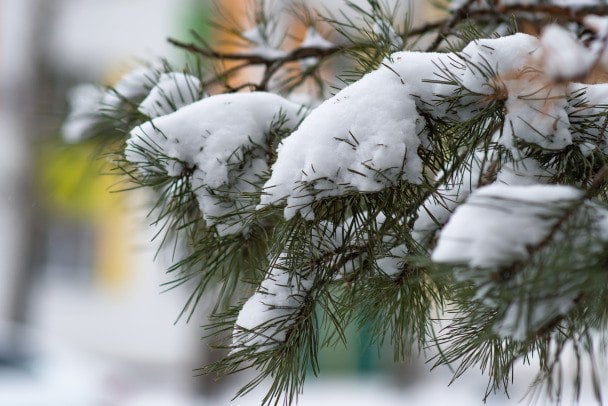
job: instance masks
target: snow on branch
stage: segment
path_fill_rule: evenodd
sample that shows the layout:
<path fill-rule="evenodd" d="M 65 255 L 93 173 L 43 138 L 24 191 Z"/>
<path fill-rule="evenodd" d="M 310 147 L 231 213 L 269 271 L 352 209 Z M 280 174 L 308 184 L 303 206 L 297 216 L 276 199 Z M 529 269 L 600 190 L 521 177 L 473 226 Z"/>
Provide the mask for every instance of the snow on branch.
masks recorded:
<path fill-rule="evenodd" d="M 178 177 L 184 174 L 189 175 L 204 218 L 210 226 L 222 223 L 217 232 L 223 235 L 244 231 L 241 217 L 221 220 L 224 216 L 237 212 L 242 212 L 252 204 L 247 195 L 257 193 L 269 168 L 268 158 L 272 142 L 269 135 L 274 125 L 294 129 L 305 111 L 301 106 L 269 93 L 248 93 L 244 94 L 228 94 L 211 96 L 186 106 L 173 113 L 159 117 L 138 126 L 131 131 L 125 152 L 127 161 L 143 168 L 148 167 L 151 155 L 164 156 L 166 160 L 163 169 L 168 177 Z"/>
<path fill-rule="evenodd" d="M 582 192 L 572 187 L 551 185 L 511 186 L 495 184 L 478 189 L 465 202 L 457 208 L 445 227 L 440 233 L 437 245 L 432 254 L 433 261 L 444 263 L 463 263 L 472 267 L 495 268 L 509 265 L 517 261 L 525 260 L 529 254 L 529 249 L 542 241 L 567 209 L 583 196 Z"/>
<path fill-rule="evenodd" d="M 104 96 L 104 89 L 99 86 L 91 84 L 82 84 L 71 89 L 68 95 L 68 103 L 70 106 L 70 112 L 63 125 L 62 132 L 65 140 L 72 143 L 82 141 L 87 135 L 91 133 L 96 125 L 102 120 L 102 116 L 99 107 Z"/>
<path fill-rule="evenodd" d="M 193 103 L 201 98 L 201 84 L 199 79 L 189 74 L 172 72 L 170 73 L 164 73 L 160 75 L 155 86 L 150 91 L 144 100 L 139 104 L 138 109 L 141 113 L 151 118 L 159 117 L 173 112 L 186 105 Z"/>
<path fill-rule="evenodd" d="M 574 143 L 569 116 L 569 97 L 571 89 L 567 85 L 554 81 L 543 69 L 544 61 L 557 58 L 555 48 L 545 49 L 537 38 L 524 34 L 517 34 L 503 38 L 478 40 L 469 44 L 462 52 L 441 54 L 406 52 L 393 54 L 379 69 L 346 88 L 311 112 L 296 131 L 281 143 L 271 177 L 266 184 L 260 206 L 284 203 L 286 219 L 300 212 L 309 217 L 314 215 L 307 209 L 312 202 L 331 196 L 339 196 L 351 191 L 366 192 L 378 191 L 399 181 L 420 184 L 423 178 L 422 161 L 418 152 L 429 146 L 422 111 L 438 119 L 457 117 L 461 121 L 468 120 L 478 111 L 492 103 L 503 103 L 505 111 L 504 124 L 496 134 L 495 142 L 507 148 L 518 160 L 525 158 L 523 149 L 532 144 L 549 151 L 563 150 Z M 441 97 L 455 96 L 464 92 L 469 96 L 448 107 L 437 103 Z M 432 72 L 440 69 L 443 80 L 434 80 Z M 563 68 L 579 62 L 579 58 Z"/>
<path fill-rule="evenodd" d="M 253 347 L 258 351 L 266 349 L 270 346 L 275 346 L 285 341 L 287 332 L 292 325 L 296 322 L 297 314 L 300 310 L 308 292 L 312 286 L 312 279 L 290 274 L 289 269 L 284 262 L 284 258 L 279 258 L 260 285 L 256 292 L 248 299 L 241 309 L 236 320 L 235 325 L 232 344 L 235 351 L 244 347 Z"/>
<path fill-rule="evenodd" d="M 279 147 L 277 162 L 273 165 L 271 177 L 266 183 L 260 206 L 285 202 L 285 217 L 290 218 L 316 200 L 331 196 L 338 196 L 352 190 L 365 191 L 378 191 L 402 179 L 412 183 L 420 183 L 422 179 L 422 162 L 418 155 L 418 149 L 423 143 L 424 120 L 417 111 L 413 93 L 425 69 L 432 67 L 432 57 L 420 54 L 410 57 L 395 55 L 395 63 L 386 62 L 386 65 L 346 88 L 311 112 L 294 133 L 284 140 Z M 412 69 L 412 75 L 403 75 L 399 67 Z M 311 211 L 305 211 L 305 215 L 312 215 Z M 414 75 L 420 76 L 417 81 Z"/>

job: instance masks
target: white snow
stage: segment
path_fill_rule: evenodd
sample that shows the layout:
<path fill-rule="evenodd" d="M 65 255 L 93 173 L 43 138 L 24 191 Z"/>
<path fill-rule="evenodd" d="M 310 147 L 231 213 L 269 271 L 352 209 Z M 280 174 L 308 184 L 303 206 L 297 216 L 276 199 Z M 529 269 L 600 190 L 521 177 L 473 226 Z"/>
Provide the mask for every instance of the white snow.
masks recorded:
<path fill-rule="evenodd" d="M 311 26 L 307 29 L 306 34 L 303 40 L 300 45 L 300 48 L 311 48 L 330 49 L 335 47 L 336 45 L 324 38 L 315 28 Z"/>
<path fill-rule="evenodd" d="M 593 52 L 595 60 L 602 65 L 604 69 L 608 66 L 608 54 L 607 50 L 608 42 L 608 16 L 587 15 L 583 21 L 585 26 L 594 32 L 595 36 L 589 45 L 589 49 Z"/>
<path fill-rule="evenodd" d="M 439 228 L 443 227 L 457 207 L 468 198 L 471 193 L 477 189 L 480 181 L 485 176 L 490 175 L 493 170 L 493 166 L 498 164 L 496 155 L 491 151 L 478 150 L 463 166 L 462 170 L 458 171 L 437 188 L 437 192 L 426 199 L 419 209 L 416 220 L 413 227 L 412 234 L 416 241 L 425 246 L 430 242 Z M 538 161 L 531 158 L 524 158 L 500 163 L 496 169 L 496 179 L 493 181 L 497 184 L 516 186 L 521 185 L 532 185 L 546 183 L 550 178 L 552 174 L 549 170 L 542 168 Z M 437 182 L 443 177 L 443 173 L 439 173 L 436 178 Z"/>
<path fill-rule="evenodd" d="M 200 91 L 201 84 L 199 79 L 189 74 L 176 72 L 170 72 L 161 74 L 156 84 L 139 106 L 138 109 L 141 113 L 153 118 L 168 114 L 175 111 L 184 106 L 192 103 L 200 98 L 201 89 Z"/>
<path fill-rule="evenodd" d="M 583 20 L 585 26 L 591 29 L 595 32 L 597 36 L 602 37 L 606 36 L 608 33 L 608 17 L 604 16 L 592 15 L 586 15 Z"/>
<path fill-rule="evenodd" d="M 606 116 L 605 114 L 608 109 L 608 84 L 603 83 L 595 84 L 588 84 L 572 83 L 569 87 L 569 93 L 575 97 L 568 110 L 572 124 L 593 121 L 594 126 L 584 125 L 582 131 L 573 133 L 574 139 L 580 141 L 579 148 L 586 155 L 595 149 L 596 145 L 600 147 L 604 153 L 608 153 L 608 134 L 603 130 L 606 125 Z"/>
<path fill-rule="evenodd" d="M 246 302 L 238 315 L 233 334 L 233 345 L 235 352 L 240 347 L 273 345 L 284 341 L 287 329 L 295 323 L 294 317 L 301 307 L 305 295 L 310 291 L 313 281 L 313 275 L 304 276 L 299 273 L 294 276 L 289 273 L 290 266 L 285 255 L 282 255 L 272 267 L 258 289 Z M 357 224 L 359 220 L 349 216 L 341 225 L 323 221 L 311 231 L 311 244 L 315 256 L 322 257 L 332 253 L 341 258 L 347 255 L 349 247 L 364 247 L 369 240 L 369 236 Z M 377 259 L 376 264 L 382 272 L 389 276 L 397 275 L 401 270 L 404 258 L 407 254 L 407 247 L 401 244 L 389 250 L 387 256 Z M 340 269 L 335 269 L 334 279 L 339 280 L 355 268 L 354 260 L 343 264 Z M 380 227 L 386 219 L 380 212 L 375 218 L 375 228 Z"/>
<path fill-rule="evenodd" d="M 245 192 L 254 192 L 268 170 L 267 159 L 267 136 L 272 124 L 281 115 L 285 116 L 289 128 L 295 127 L 304 111 L 300 106 L 273 94 L 261 92 L 215 95 L 186 106 L 173 113 L 153 119 L 131 130 L 125 153 L 130 162 L 144 166 L 148 164 L 146 153 L 167 156 L 163 169 L 170 176 L 178 177 L 186 167 L 193 171 L 192 184 L 204 218 L 211 227 L 219 222 L 217 218 L 248 206 L 249 202 L 241 196 Z M 216 229 L 223 235 L 244 231 L 244 225 L 237 219 L 231 219 Z"/>
<path fill-rule="evenodd" d="M 380 38 L 388 40 L 391 45 L 391 50 L 394 52 L 398 51 L 402 49 L 404 45 L 403 39 L 398 35 L 393 26 L 386 21 L 378 19 L 379 20 L 375 21 L 372 27 L 372 32 Z"/>
<path fill-rule="evenodd" d="M 264 31 L 264 27 L 260 26 L 255 26 L 241 33 L 241 36 L 248 41 L 251 45 L 249 49 L 250 53 L 272 60 L 284 57 L 287 54 L 269 42 L 270 35 L 266 36 Z"/>
<path fill-rule="evenodd" d="M 180 3 L 173 0 L 106 0 L 102 1 L 86 0 L 52 1 L 51 12 L 43 16 L 45 23 L 49 25 L 46 38 L 38 37 L 50 62 L 61 72 L 67 72 L 68 76 L 78 77 L 88 80 L 98 81 L 117 69 L 122 69 L 138 61 L 155 59 L 161 56 L 169 57 L 176 54 L 176 50 L 165 40 L 169 36 L 175 36 L 183 33 L 181 26 L 184 11 Z M 16 13 L 15 6 L 10 6 L 5 14 L 15 18 Z M 26 3 L 30 1 L 16 0 L 14 4 Z M 27 20 L 26 25 L 31 25 L 33 20 Z M 144 9 L 146 17 L 141 17 Z"/>
<path fill-rule="evenodd" d="M 322 221 L 312 229 L 311 247 L 315 247 L 314 256 L 321 257 L 331 254 L 338 258 L 347 257 L 353 250 L 357 251 L 370 244 L 370 237 L 368 231 L 361 225 L 368 221 L 369 213 L 365 212 L 347 218 L 340 224 L 336 224 L 326 221 Z M 376 258 L 375 261 L 378 268 L 387 275 L 396 275 L 400 270 L 400 266 L 403 262 L 403 258 L 407 255 L 406 245 L 400 244 L 390 249 L 385 257 Z M 340 269 L 335 269 L 335 279 L 340 279 L 354 270 L 363 261 L 369 259 L 368 254 L 360 252 L 353 259 L 343 264 Z M 375 230 L 381 228 L 387 217 L 382 213 L 378 213 L 369 227 Z M 389 246 L 397 241 L 394 237 L 384 235 L 383 242 Z"/>
<path fill-rule="evenodd" d="M 125 104 L 138 105 L 153 90 L 141 109 L 144 114 L 150 113 L 155 116 L 165 110 L 170 110 L 172 105 L 184 105 L 192 99 L 191 92 L 186 93 L 189 85 L 198 85 L 198 79 L 191 77 L 186 78 L 174 73 L 161 75 L 157 67 L 141 67 L 133 70 L 121 78 L 113 88 L 104 88 L 90 84 L 82 84 L 72 88 L 68 94 L 69 113 L 62 128 L 63 138 L 69 142 L 79 142 L 92 135 L 92 129 L 107 117 L 114 117 L 121 112 Z M 154 86 L 158 80 L 158 86 Z"/>
<path fill-rule="evenodd" d="M 285 259 L 282 255 L 270 270 L 258 289 L 247 301 L 243 306 L 237 318 L 233 334 L 233 352 L 243 347 L 256 347 L 261 350 L 285 341 L 287 331 L 296 321 L 296 316 L 308 291 L 312 285 L 312 281 L 301 276 L 291 276 L 284 264 Z"/>
<path fill-rule="evenodd" d="M 108 90 L 102 100 L 102 105 L 110 111 L 114 110 L 118 110 L 125 100 L 136 105 L 140 103 L 149 93 L 151 89 L 155 86 L 160 74 L 157 68 L 153 67 L 143 67 L 135 69 L 125 75 L 113 86 L 113 90 Z"/>
<path fill-rule="evenodd" d="M 500 169 L 497 174 L 496 182 L 504 185 L 519 186 L 531 185 L 547 183 L 553 175 L 553 172 L 549 169 L 543 167 L 539 162 L 532 158 L 527 157 L 516 160 L 502 163 Z"/>
<path fill-rule="evenodd" d="M 424 123 L 416 108 L 413 94 L 419 85 L 414 76 L 401 76 L 400 68 L 415 71 L 419 77 L 423 75 L 422 70 L 429 67 L 430 58 L 426 55 L 404 54 L 395 58 L 395 63 L 386 61 L 387 65 L 365 76 L 320 105 L 304 120 L 298 129 L 281 143 L 278 150 L 278 158 L 272 169 L 272 175 L 265 186 L 266 194 L 262 197 L 261 206 L 286 201 L 285 218 L 290 218 L 316 200 L 331 196 L 338 196 L 353 190 L 364 192 L 378 191 L 401 179 L 414 183 L 420 183 L 422 179 L 422 164 L 417 151 L 421 144 L 421 134 Z M 427 64 L 415 65 L 416 55 L 426 60 Z M 310 216 L 310 212 L 305 210 L 302 214 Z"/>
<path fill-rule="evenodd" d="M 443 263 L 467 264 L 472 267 L 490 268 L 510 264 L 515 261 L 528 257 L 528 247 L 537 244 L 545 238 L 551 227 L 555 224 L 563 210 L 583 195 L 580 191 L 569 186 L 551 185 L 511 186 L 494 184 L 475 191 L 466 202 L 457 208 L 445 227 L 440 233 L 437 245 L 432 254 L 433 261 Z"/>
<path fill-rule="evenodd" d="M 561 61 L 562 57 L 552 49 L 546 50 L 538 39 L 526 34 L 517 34 L 501 38 L 479 40 L 469 44 L 460 54 L 396 52 L 377 70 L 368 74 L 316 108 L 293 134 L 284 140 L 278 149 L 278 159 L 272 169 L 272 175 L 266 184 L 260 206 L 285 203 L 284 215 L 288 219 L 299 213 L 311 219 L 310 203 L 332 196 L 340 196 L 350 191 L 371 192 L 380 190 L 400 180 L 418 184 L 423 176 L 418 149 L 428 147 L 420 110 L 436 117 L 455 117 L 461 120 L 469 119 L 473 110 L 503 99 L 506 110 L 504 127 L 497 132 L 496 141 L 512 151 L 515 161 L 524 161 L 525 156 L 520 149 L 520 143 L 533 144 L 548 150 L 560 150 L 572 144 L 573 138 L 570 129 L 568 97 L 570 93 L 567 85 L 552 83 L 554 78 L 546 76 L 541 69 L 544 58 Z M 472 94 L 462 102 L 472 104 L 452 107 L 436 104 L 441 97 L 457 91 L 458 86 L 428 81 L 437 78 L 438 70 L 448 73 Z M 548 29 L 545 43 L 550 44 L 561 34 Z M 560 74 L 569 66 L 564 63 Z M 504 180 L 508 173 L 504 172 L 500 175 Z"/>
<path fill-rule="evenodd" d="M 137 105 L 153 90 L 147 101 L 144 105 L 142 113 L 148 113 L 155 114 L 164 110 L 170 110 L 169 104 L 185 103 L 188 98 L 183 83 L 186 79 L 178 76 L 179 74 L 159 74 L 158 70 L 152 67 L 135 69 L 127 74 L 112 88 L 106 88 L 90 84 L 81 84 L 71 89 L 68 94 L 69 113 L 62 128 L 63 137 L 68 142 L 79 142 L 92 135 L 91 130 L 106 119 L 120 114 L 126 102 Z M 175 86 L 171 87 L 170 80 L 175 81 Z M 162 101 L 161 96 L 166 96 Z M 155 87 L 157 80 L 159 84 Z M 159 79 L 163 79 L 162 84 Z"/>
<path fill-rule="evenodd" d="M 505 314 L 497 322 L 493 329 L 496 333 L 502 337 L 510 337 L 516 340 L 525 340 L 531 331 L 540 328 L 547 323 L 547 320 L 551 320 L 560 315 L 564 314 L 573 307 L 576 295 L 571 292 L 561 292 L 557 297 L 545 298 L 530 303 L 531 299 L 513 302 L 508 308 Z"/>
<path fill-rule="evenodd" d="M 408 250 L 405 244 L 400 244 L 389 251 L 388 256 L 380 258 L 376 260 L 376 264 L 381 271 L 385 274 L 389 276 L 396 276 L 403 270 L 404 260 L 408 254 Z"/>
<path fill-rule="evenodd" d="M 591 68 L 596 58 L 591 51 L 578 42 L 572 33 L 557 25 L 553 24 L 546 27 L 543 31 L 540 39 L 542 50 L 543 71 L 551 79 L 558 81 L 571 80 L 585 77 Z"/>
<path fill-rule="evenodd" d="M 335 47 L 336 45 L 322 37 L 320 33 L 312 26 L 307 29 L 306 34 L 303 40 L 299 46 L 301 48 L 309 48 L 330 49 Z M 306 69 L 316 65 L 318 62 L 318 58 L 314 57 L 310 57 L 299 60 L 299 62 L 302 69 Z"/>
<path fill-rule="evenodd" d="M 93 127 L 98 123 L 101 118 L 101 102 L 104 96 L 104 89 L 98 86 L 91 84 L 81 84 L 69 90 L 67 97 L 70 111 L 63 125 L 62 130 L 63 137 L 67 142 L 74 143 L 79 142 L 88 136 Z"/>

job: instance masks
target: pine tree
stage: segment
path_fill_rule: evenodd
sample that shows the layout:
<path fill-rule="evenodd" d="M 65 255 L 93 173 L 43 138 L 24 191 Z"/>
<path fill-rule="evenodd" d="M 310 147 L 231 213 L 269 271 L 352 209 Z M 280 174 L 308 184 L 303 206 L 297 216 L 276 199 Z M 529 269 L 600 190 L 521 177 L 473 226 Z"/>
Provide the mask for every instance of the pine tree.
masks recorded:
<path fill-rule="evenodd" d="M 257 3 L 249 26 L 241 26 L 219 8 L 215 28 L 231 34 L 242 50 L 228 52 L 198 36 L 192 44 L 171 38 L 170 43 L 187 52 L 195 63 L 179 69 L 165 61 L 133 71 L 110 89 L 89 85 L 76 89 L 64 133 L 71 140 L 94 138 L 106 145 L 115 168 L 129 187 L 152 189 L 155 198 L 149 216 L 160 230 L 157 236 L 163 248 L 174 251 L 173 286 L 195 283 L 181 316 L 189 317 L 203 296 L 213 296 L 216 303 L 207 332 L 227 354 L 220 362 L 203 367 L 202 372 L 228 374 L 251 367 L 258 375 L 237 393 L 244 394 L 268 377 L 272 383 L 263 403 L 294 402 L 308 372 L 317 373 L 319 349 L 345 342 L 346 325 L 368 326 L 375 343 L 391 342 L 396 362 L 429 348 L 438 348 L 429 361 L 435 365 L 451 364 L 455 377 L 477 367 L 489 378 L 485 396 L 508 389 L 515 364 L 535 358 L 541 367 L 536 385 L 558 401 L 566 384 L 581 392 L 581 369 L 570 383 L 562 373 L 562 354 L 573 347 L 579 363 L 590 360 L 592 389 L 601 403 L 600 360 L 605 351 L 608 316 L 608 84 L 604 84 L 608 62 L 608 6 L 601 2 L 455 1 L 445 7 L 445 19 L 421 25 L 379 0 L 368 0 L 364 5 L 346 0 L 341 12 L 316 11 L 303 3 Z M 306 35 L 293 35 L 298 25 Z"/>

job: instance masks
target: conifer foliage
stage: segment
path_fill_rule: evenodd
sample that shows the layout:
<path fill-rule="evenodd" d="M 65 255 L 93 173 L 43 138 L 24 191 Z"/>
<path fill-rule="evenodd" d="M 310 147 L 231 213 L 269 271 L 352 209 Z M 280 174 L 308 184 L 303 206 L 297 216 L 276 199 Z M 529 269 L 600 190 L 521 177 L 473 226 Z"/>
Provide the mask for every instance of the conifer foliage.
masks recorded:
<path fill-rule="evenodd" d="M 346 342 L 346 325 L 370 328 L 375 344 L 391 343 L 396 362 L 408 357 L 412 349 L 424 353 L 434 365 L 451 364 L 456 377 L 476 367 L 489 377 L 485 396 L 508 389 L 515 364 L 535 359 L 541 367 L 535 384 L 559 401 L 564 385 L 593 392 L 601 402 L 601 360 L 608 329 L 608 83 L 608 7 L 601 2 L 468 0 L 445 4 L 444 19 L 429 23 L 412 20 L 412 14 L 378 0 L 344 1 L 340 11 L 316 10 L 307 2 L 255 3 L 248 25 L 240 25 L 219 6 L 215 27 L 228 33 L 240 47 L 234 52 L 198 37 L 192 43 L 170 38 L 170 43 L 190 54 L 191 65 L 177 69 L 166 61 L 132 71 L 110 89 L 88 85 L 75 90 L 64 133 L 70 141 L 92 138 L 109 141 L 113 165 L 129 186 L 149 189 L 154 199 L 150 213 L 163 249 L 174 250 L 173 284 L 195 286 L 181 316 L 189 317 L 203 297 L 212 297 L 216 304 L 207 331 L 228 354 L 221 361 L 204 367 L 202 372 L 226 374 L 252 368 L 258 375 L 238 393 L 245 393 L 267 378 L 272 384 L 263 402 L 295 401 L 307 373 L 318 373 L 318 350 Z M 579 363 L 589 360 L 592 368 L 579 371 L 570 382 L 562 372 L 562 354 L 573 347 Z M 582 373 L 590 374 L 591 388 L 581 388 Z"/>

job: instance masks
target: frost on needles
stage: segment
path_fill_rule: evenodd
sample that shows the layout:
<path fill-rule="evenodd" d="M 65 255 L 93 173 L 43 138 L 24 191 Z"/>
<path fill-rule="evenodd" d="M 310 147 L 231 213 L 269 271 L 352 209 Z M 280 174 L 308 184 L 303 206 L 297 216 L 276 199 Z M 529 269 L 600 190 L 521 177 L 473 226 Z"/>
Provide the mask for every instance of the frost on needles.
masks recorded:
<path fill-rule="evenodd" d="M 586 354 L 593 358 L 594 331 L 607 331 L 608 210 L 606 206 L 608 85 L 584 80 L 600 67 L 607 68 L 608 19 L 587 14 L 576 20 L 583 33 L 548 24 L 538 37 L 522 33 L 489 38 L 461 26 L 464 11 L 488 17 L 480 2 L 459 2 L 428 51 L 392 51 L 415 48 L 409 36 L 431 34 L 436 27 L 410 34 L 372 0 L 367 9 L 350 4 L 366 31 L 362 37 L 348 37 L 355 20 L 325 19 L 347 39 L 327 38 L 311 25 L 298 48 L 284 49 L 261 20 L 241 33 L 250 46 L 246 54 L 224 54 L 207 46 L 173 42 L 203 59 L 239 59 L 262 66 L 262 79 L 236 87 L 223 77 L 176 70 L 166 64 L 136 70 L 111 89 L 86 86 L 73 94 L 74 108 L 63 130 L 70 141 L 96 136 L 111 123 L 126 133 L 116 165 L 137 185 L 153 189 L 157 200 L 152 213 L 181 250 L 172 271 L 178 285 L 194 279 L 196 288 L 188 303 L 191 309 L 216 286 L 220 298 L 211 319 L 212 334 L 228 352 L 225 358 L 204 371 L 230 373 L 251 366 L 260 374 L 239 393 L 245 392 L 267 377 L 274 382 L 264 402 L 295 398 L 309 369 L 316 373 L 318 349 L 344 341 L 344 328 L 352 323 L 369 328 L 378 344 L 389 340 L 399 361 L 411 351 L 437 345 L 442 351 L 428 357 L 437 364 L 455 364 L 456 377 L 477 363 L 489 379 L 488 392 L 507 389 L 514 362 L 536 354 L 540 359 L 539 381 L 555 386 L 563 348 L 586 341 Z M 318 67 L 337 54 L 365 71 L 331 96 L 320 84 Z M 314 79 L 324 100 L 304 108 L 291 72 L 293 61 Z M 460 27 L 468 41 L 441 53 L 436 51 L 454 27 Z M 558 9 L 534 3 L 521 8 L 526 18 L 551 12 Z M 502 32 L 508 28 L 501 19 L 493 28 Z M 517 11 L 517 2 L 497 5 Z M 437 318 L 448 318 L 440 330 Z M 323 337 L 319 325 L 331 331 Z"/>

